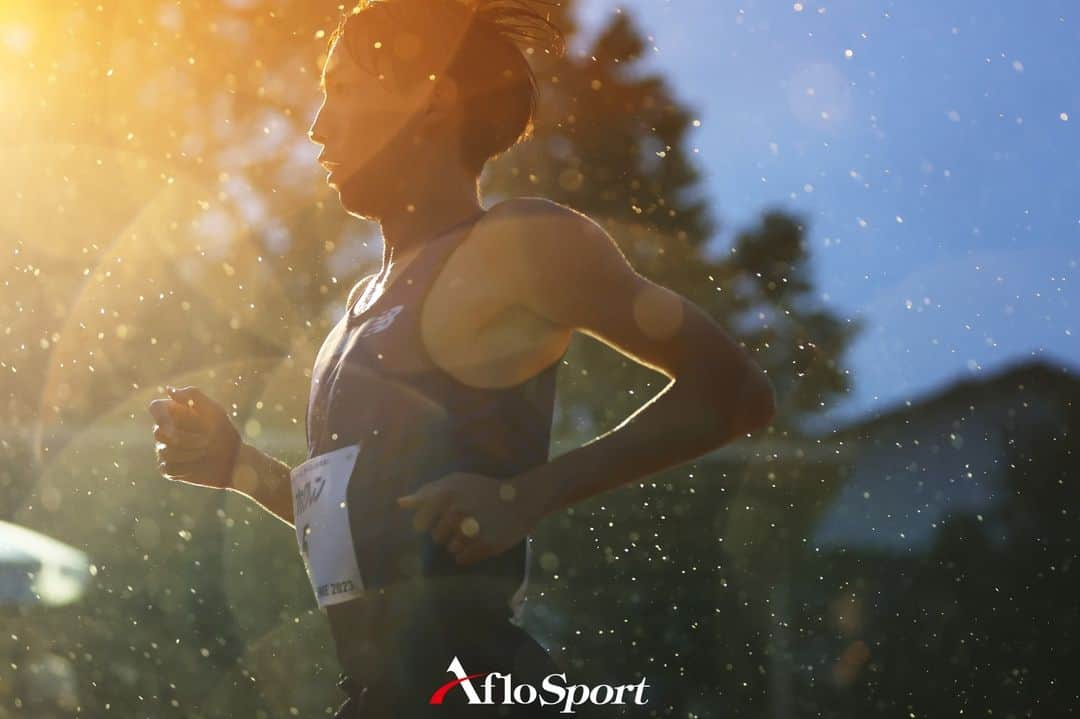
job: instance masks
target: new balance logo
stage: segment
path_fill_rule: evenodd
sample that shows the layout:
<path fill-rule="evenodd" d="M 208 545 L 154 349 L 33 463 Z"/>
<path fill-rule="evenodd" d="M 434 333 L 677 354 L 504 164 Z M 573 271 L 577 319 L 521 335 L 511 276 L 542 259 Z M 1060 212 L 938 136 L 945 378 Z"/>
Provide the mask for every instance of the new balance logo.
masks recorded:
<path fill-rule="evenodd" d="M 390 326 L 398 314 L 404 309 L 404 305 L 397 305 L 385 311 L 368 319 L 360 326 L 359 333 L 361 337 L 372 335 L 381 332 Z"/>

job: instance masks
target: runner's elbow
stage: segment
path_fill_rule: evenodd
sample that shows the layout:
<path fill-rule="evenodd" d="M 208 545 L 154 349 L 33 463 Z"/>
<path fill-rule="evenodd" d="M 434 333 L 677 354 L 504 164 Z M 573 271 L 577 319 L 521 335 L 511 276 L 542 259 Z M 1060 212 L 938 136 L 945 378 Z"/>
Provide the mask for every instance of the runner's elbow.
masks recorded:
<path fill-rule="evenodd" d="M 760 371 L 748 379 L 744 394 L 744 400 L 741 405 L 741 410 L 744 414 L 745 420 L 745 433 L 752 433 L 767 428 L 774 420 L 776 413 L 776 402 L 774 390 L 766 375 Z"/>
<path fill-rule="evenodd" d="M 719 419 L 716 430 L 718 443 L 724 444 L 761 430 L 769 426 L 775 418 L 776 410 L 776 402 L 773 388 L 763 371 L 756 367 L 741 376 L 724 391 L 713 395 L 716 415 Z"/>

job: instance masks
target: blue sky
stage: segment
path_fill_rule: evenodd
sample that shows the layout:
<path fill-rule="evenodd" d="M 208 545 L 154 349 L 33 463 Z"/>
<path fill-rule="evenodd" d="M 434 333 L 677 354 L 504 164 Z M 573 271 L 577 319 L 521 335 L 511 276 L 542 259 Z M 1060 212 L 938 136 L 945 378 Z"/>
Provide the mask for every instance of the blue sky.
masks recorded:
<path fill-rule="evenodd" d="M 729 247 L 734 231 L 754 222 L 766 208 L 784 208 L 806 218 L 820 300 L 841 316 L 862 318 L 867 327 L 845 358 L 855 377 L 852 394 L 824 417 L 823 428 L 919 398 L 956 379 L 996 373 L 1006 365 L 1036 357 L 1080 371 L 1080 293 L 1080 93 L 1080 3 L 1057 0 L 974 2 L 942 0 L 903 3 L 856 0 L 813 2 L 686 0 L 580 0 L 580 19 L 587 30 L 596 28 L 618 10 L 628 13 L 657 46 L 647 65 L 668 75 L 680 99 L 698 110 L 702 125 L 690 134 L 716 215 L 723 224 L 716 248 Z"/>

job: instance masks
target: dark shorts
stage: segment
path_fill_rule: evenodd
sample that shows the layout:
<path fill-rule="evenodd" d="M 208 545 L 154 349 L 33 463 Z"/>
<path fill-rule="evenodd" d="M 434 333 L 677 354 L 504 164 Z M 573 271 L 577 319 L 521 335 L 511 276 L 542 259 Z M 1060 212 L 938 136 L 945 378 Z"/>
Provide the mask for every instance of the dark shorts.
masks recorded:
<path fill-rule="evenodd" d="M 430 698 L 442 687 L 458 678 L 449 668 L 456 657 L 466 675 L 493 673 L 511 674 L 513 686 L 527 682 L 539 690 L 546 675 L 565 672 L 532 636 L 511 622 L 507 613 L 484 611 L 420 612 L 410 620 L 407 631 L 397 632 L 394 649 L 380 648 L 379 677 L 365 682 L 360 676 L 351 676 L 347 667 L 338 684 L 350 697 L 335 714 L 336 719 L 374 719 L 384 717 L 440 717 L 444 719 L 496 717 L 519 719 L 530 717 L 553 717 L 559 714 L 559 706 L 540 706 L 538 699 L 529 704 L 500 705 L 502 690 L 494 687 L 491 705 L 469 704 L 468 693 L 459 685 L 447 690 L 440 705 L 430 705 Z M 482 700 L 484 691 L 482 675 L 470 681 Z"/>

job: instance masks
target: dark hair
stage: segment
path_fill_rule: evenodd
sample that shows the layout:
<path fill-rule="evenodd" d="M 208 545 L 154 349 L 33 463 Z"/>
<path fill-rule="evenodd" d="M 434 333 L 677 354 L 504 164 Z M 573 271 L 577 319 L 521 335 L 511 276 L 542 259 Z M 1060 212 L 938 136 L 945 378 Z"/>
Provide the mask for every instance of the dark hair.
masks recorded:
<path fill-rule="evenodd" d="M 331 47 L 339 38 L 352 59 L 362 66 L 370 66 L 371 53 L 382 51 L 391 55 L 395 75 L 404 88 L 436 74 L 452 80 L 463 108 L 462 155 L 470 170 L 479 175 L 485 162 L 531 136 L 539 91 L 534 73 L 524 54 L 534 52 L 538 43 L 545 52 L 564 52 L 562 32 L 533 5 L 559 6 L 554 0 L 360 0 L 350 12 L 344 14 L 328 39 Z"/>

